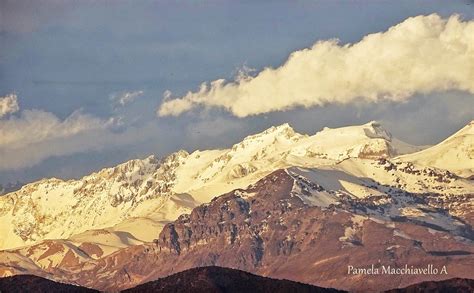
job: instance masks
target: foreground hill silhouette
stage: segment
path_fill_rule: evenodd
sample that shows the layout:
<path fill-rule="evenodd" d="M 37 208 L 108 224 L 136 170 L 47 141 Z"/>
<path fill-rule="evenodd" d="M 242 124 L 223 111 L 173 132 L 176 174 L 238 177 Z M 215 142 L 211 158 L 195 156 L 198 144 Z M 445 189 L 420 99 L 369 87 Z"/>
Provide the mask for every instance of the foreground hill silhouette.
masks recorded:
<path fill-rule="evenodd" d="M 83 287 L 55 282 L 47 279 L 31 275 L 17 275 L 13 276 L 4 278 L 0 278 L 0 293 L 67 293 L 93 293 L 98 291 Z"/>
<path fill-rule="evenodd" d="M 345 292 L 333 289 L 319 287 L 287 280 L 280 280 L 259 276 L 239 270 L 213 266 L 203 267 L 190 269 L 173 275 L 140 285 L 134 288 L 123 291 L 121 292 L 170 292 L 183 292 L 184 287 L 186 292 L 194 293 L 203 292 L 213 293 L 228 292 L 269 292 L 273 293 L 296 292 Z"/>
<path fill-rule="evenodd" d="M 214 266 L 209 266 L 190 269 L 131 288 L 122 292 L 134 293 L 155 292 L 175 293 L 179 292 L 198 293 L 204 292 L 209 293 L 233 293 L 246 292 L 263 293 L 267 292 L 276 293 L 294 292 L 298 293 L 323 292 L 346 292 L 334 289 L 319 287 L 307 284 L 286 280 L 274 279 L 256 275 L 240 270 Z M 93 293 L 98 291 L 83 287 L 55 282 L 47 279 L 31 275 L 19 275 L 0 279 L 0 293 L 28 293 L 32 292 L 39 293 Z M 474 292 L 474 280 L 457 278 L 447 280 L 422 282 L 402 288 L 385 291 L 387 293 L 420 293 L 424 292 L 437 293 L 467 293 Z"/>
<path fill-rule="evenodd" d="M 387 293 L 424 293 L 428 292 L 433 293 L 469 293 L 474 292 L 474 280 L 470 279 L 452 278 L 454 279 L 450 279 L 441 281 L 429 281 L 416 284 L 400 289 L 394 289 L 385 292 Z"/>

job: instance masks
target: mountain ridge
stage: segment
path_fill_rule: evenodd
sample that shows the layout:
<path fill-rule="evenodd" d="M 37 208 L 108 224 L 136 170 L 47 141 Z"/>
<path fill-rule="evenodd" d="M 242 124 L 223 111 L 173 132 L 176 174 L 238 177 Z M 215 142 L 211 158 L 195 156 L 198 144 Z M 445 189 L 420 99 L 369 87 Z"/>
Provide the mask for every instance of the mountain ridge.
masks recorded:
<path fill-rule="evenodd" d="M 0 252 L 0 277 L 28 272 L 45 277 L 55 277 L 57 273 L 76 274 L 78 269 L 94 274 L 95 269 L 104 266 L 102 274 L 111 273 L 110 263 L 121 263 L 117 259 L 126 259 L 132 251 L 140 255 L 143 250 L 156 251 L 151 242 L 172 222 L 202 206 L 212 204 L 215 197 L 231 192 L 245 194 L 244 200 L 253 196 L 251 190 L 258 181 L 268 177 L 276 170 L 283 170 L 284 176 L 295 182 L 286 195 L 296 198 L 304 204 L 325 210 L 341 209 L 353 215 L 357 221 L 365 222 L 367 217 L 374 217 L 375 221 L 386 223 L 408 222 L 415 227 L 427 227 L 434 233 L 440 232 L 471 241 L 474 221 L 473 202 L 474 186 L 472 182 L 446 170 L 424 166 L 400 159 L 389 145 L 396 140 L 375 121 L 363 125 L 346 127 L 341 129 L 325 129 L 311 136 L 298 134 L 287 124 L 270 128 L 259 134 L 249 136 L 228 149 L 189 152 L 179 151 L 160 160 L 153 156 L 140 160 L 132 160 L 111 168 L 107 168 L 76 181 L 44 180 L 25 186 L 19 191 L 0 198 L 0 233 L 6 231 L 7 239 L 13 234 L 33 238 L 10 244 L 9 248 Z M 351 223 L 336 240 L 350 246 L 358 244 L 356 230 Z M 68 216 L 79 228 L 61 221 L 61 213 Z M 44 230 L 56 233 L 40 235 Z M 107 285 L 96 283 L 97 289 Z M 367 211 L 360 215 L 359 209 Z"/>
<path fill-rule="evenodd" d="M 109 228 L 134 218 L 153 223 L 154 229 L 152 233 L 160 229 L 163 223 L 171 221 L 182 213 L 188 212 L 198 204 L 210 201 L 209 195 L 224 193 L 233 189 L 243 187 L 277 169 L 294 166 L 309 167 L 336 165 L 345 160 L 361 158 L 366 159 L 389 158 L 395 156 L 397 152 L 388 143 L 396 140 L 379 123 L 372 121 L 362 125 L 332 129 L 326 128 L 312 136 L 297 134 L 288 123 L 272 127 L 258 134 L 248 136 L 239 143 L 233 145 L 230 149 L 188 152 L 181 150 L 159 160 L 152 155 L 142 160 L 137 159 L 128 161 L 111 168 L 106 168 L 77 180 L 44 179 L 24 186 L 18 191 L 3 196 L 0 200 L 3 206 L 0 210 L 0 230 L 9 240 L 0 241 L 0 250 L 38 242 L 44 239 L 66 238 L 88 230 Z M 76 224 L 69 222 L 59 211 L 68 211 L 72 209 L 84 214 L 80 217 L 91 220 Z M 151 241 L 153 237 L 140 233 L 139 241 Z M 55 204 L 63 203 L 51 210 L 51 199 Z M 136 228 L 123 231 L 134 235 Z M 9 222 L 13 222 L 16 233 L 12 230 L 13 226 L 4 226 Z M 27 207 L 31 200 L 37 208 Z M 9 214 L 16 207 L 16 216 Z M 399 160 L 405 162 L 405 156 L 400 156 Z M 106 214 L 115 214 L 114 218 L 107 217 Z M 59 224 L 54 229 L 53 219 Z M 26 213 L 22 219 L 17 213 Z M 197 171 L 192 174 L 188 170 Z"/>
<path fill-rule="evenodd" d="M 288 123 L 272 127 L 258 134 L 248 136 L 240 142 L 233 145 L 230 149 L 188 152 L 181 150 L 171 154 L 160 160 L 153 155 L 142 160 L 138 159 L 131 160 L 111 168 L 106 168 L 77 180 L 44 179 L 24 186 L 18 191 L 4 195 L 0 200 L 3 206 L 0 210 L 0 230 L 9 240 L 0 240 L 0 250 L 38 242 L 44 239 L 66 238 L 91 229 L 101 229 L 113 226 L 130 218 L 141 217 L 154 221 L 159 230 L 159 223 L 170 221 L 200 203 L 209 201 L 208 194 L 220 194 L 239 187 L 243 187 L 279 168 L 305 164 L 305 161 L 312 160 L 312 165 L 329 164 L 352 157 L 389 157 L 392 151 L 386 139 L 391 138 L 375 121 L 362 125 L 321 131 L 312 136 L 297 134 Z M 78 216 L 85 219 L 76 223 L 68 220 L 64 213 L 71 210 L 81 212 Z M 191 198 L 185 199 L 190 203 L 183 206 L 171 199 L 178 194 L 191 194 Z M 343 146 L 336 147 L 334 141 L 328 146 L 327 136 L 343 138 L 348 142 Z M 142 241 L 150 241 L 146 234 Z M 15 217 L 10 213 L 15 206 Z M 9 221 L 16 226 L 5 226 Z M 190 168 L 197 171 L 193 174 L 189 173 Z M 25 213 L 23 218 L 17 214 Z M 107 217 L 113 213 L 115 218 Z M 34 204 L 27 206 L 31 200 Z M 133 230 L 125 231 L 134 234 Z"/>

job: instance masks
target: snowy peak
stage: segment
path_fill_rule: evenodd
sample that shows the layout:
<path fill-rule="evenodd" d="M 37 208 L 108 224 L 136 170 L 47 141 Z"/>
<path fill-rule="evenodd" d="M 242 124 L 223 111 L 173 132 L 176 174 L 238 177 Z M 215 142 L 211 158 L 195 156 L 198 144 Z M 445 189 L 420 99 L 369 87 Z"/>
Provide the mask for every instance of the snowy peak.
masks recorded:
<path fill-rule="evenodd" d="M 293 132 L 294 134 L 294 129 L 291 127 L 289 123 L 284 123 L 278 126 L 272 126 L 266 130 L 261 133 L 265 134 L 274 133 L 276 132 L 278 133 L 287 132 Z"/>
<path fill-rule="evenodd" d="M 251 151 L 258 154 L 263 150 L 274 152 L 287 151 L 292 154 L 300 154 L 308 153 L 308 146 L 310 153 L 318 155 L 321 154 L 322 158 L 336 160 L 345 159 L 351 157 L 369 158 L 382 157 L 390 157 L 396 154 L 405 153 L 398 150 L 396 146 L 391 144 L 392 140 L 392 135 L 379 123 L 375 121 L 361 125 L 344 127 L 332 129 L 327 127 L 312 136 L 304 135 L 298 133 L 287 123 L 277 126 L 272 127 L 260 133 L 246 137 L 242 142 L 235 144 L 232 148 L 233 152 L 243 153 L 244 150 Z M 257 157 L 261 158 L 263 156 L 259 155 Z"/>
<path fill-rule="evenodd" d="M 323 155 L 328 158 L 336 160 L 343 160 L 349 158 L 359 158 L 370 159 L 383 157 L 388 158 L 400 153 L 396 145 L 392 144 L 392 135 L 377 122 L 373 121 L 362 125 L 344 127 L 332 129 L 327 127 L 315 134 L 312 138 L 313 144 L 310 150 L 314 153 Z"/>
<path fill-rule="evenodd" d="M 260 133 L 246 137 L 242 142 L 236 144 L 230 149 L 221 151 L 211 162 L 204 164 L 202 168 L 196 171 L 195 177 L 201 179 L 203 184 L 209 185 L 212 181 L 221 180 L 230 180 L 234 182 L 238 178 L 249 178 L 249 176 L 262 176 L 271 172 L 276 169 L 291 166 L 313 166 L 334 164 L 350 158 L 373 159 L 386 158 L 414 149 L 409 144 L 403 144 L 404 148 L 403 152 L 399 148 L 402 142 L 392 140 L 391 134 L 374 120 L 366 124 L 332 129 L 326 128 L 312 136 L 299 134 L 287 123 L 266 130 Z M 192 188 L 200 188 L 195 184 Z"/>
<path fill-rule="evenodd" d="M 264 131 L 260 133 L 248 136 L 243 139 L 243 141 L 234 145 L 232 149 L 237 148 L 244 146 L 248 146 L 254 144 L 255 144 L 255 148 L 259 144 L 264 143 L 266 144 L 274 142 L 277 140 L 283 141 L 287 140 L 291 140 L 295 141 L 304 135 L 296 133 L 292 127 L 287 123 L 278 126 L 273 126 Z"/>
<path fill-rule="evenodd" d="M 391 142 L 392 136 L 380 123 L 375 121 L 371 121 L 371 122 L 361 125 L 342 127 L 333 129 L 326 127 L 315 135 L 324 136 L 345 137 L 355 139 L 353 140 L 364 138 L 377 138 L 384 139 Z"/>
<path fill-rule="evenodd" d="M 375 121 L 368 122 L 370 123 L 365 124 L 363 128 L 366 135 L 371 138 L 382 138 L 391 141 L 392 137 L 391 133 L 386 130 L 380 123 Z"/>
<path fill-rule="evenodd" d="M 462 177 L 470 177 L 474 175 L 474 121 L 472 121 L 464 127 L 440 143 L 425 150 L 400 157 L 399 160 L 413 162 L 425 166 L 429 166 L 448 170 Z"/>

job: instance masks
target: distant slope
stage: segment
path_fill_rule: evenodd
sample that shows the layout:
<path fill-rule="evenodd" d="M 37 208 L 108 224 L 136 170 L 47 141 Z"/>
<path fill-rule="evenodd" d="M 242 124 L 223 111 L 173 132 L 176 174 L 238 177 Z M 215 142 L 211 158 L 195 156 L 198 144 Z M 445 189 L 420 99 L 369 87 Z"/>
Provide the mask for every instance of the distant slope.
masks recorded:
<path fill-rule="evenodd" d="M 301 283 L 287 280 L 281 280 L 263 277 L 239 270 L 221 267 L 210 266 L 190 269 L 173 275 L 140 285 L 134 288 L 123 291 L 128 293 L 157 292 L 155 293 L 164 292 L 168 293 L 177 292 L 185 292 L 191 293 L 204 292 L 210 293 L 231 292 L 277 293 L 296 292 L 306 293 L 315 292 L 344 292 L 339 290 L 323 288 Z"/>
<path fill-rule="evenodd" d="M 460 176 L 468 178 L 474 174 L 474 121 L 471 121 L 470 123 L 460 130 L 440 143 L 436 145 L 421 151 L 399 157 L 398 160 L 412 162 L 416 164 L 444 169 L 448 170 Z"/>
<path fill-rule="evenodd" d="M 29 275 L 19 275 L 17 276 L 8 277 L 4 278 L 0 278 L 0 292 L 5 293 L 13 293 L 11 292 L 20 293 L 72 293 L 89 293 L 98 292 L 98 291 L 82 287 L 66 284 L 56 282 L 43 278 L 35 276 Z"/>

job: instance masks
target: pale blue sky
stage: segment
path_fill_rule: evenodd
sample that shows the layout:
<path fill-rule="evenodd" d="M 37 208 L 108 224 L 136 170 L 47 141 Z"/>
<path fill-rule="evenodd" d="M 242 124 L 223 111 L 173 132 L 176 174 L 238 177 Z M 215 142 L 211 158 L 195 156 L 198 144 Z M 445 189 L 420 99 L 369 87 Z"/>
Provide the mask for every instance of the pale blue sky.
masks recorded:
<path fill-rule="evenodd" d="M 32 166 L 5 168 L 0 172 L 0 182 L 27 181 L 50 176 L 66 178 L 74 177 L 133 158 L 153 154 L 162 155 L 181 148 L 191 151 L 199 148 L 226 147 L 238 141 L 244 136 L 264 129 L 272 125 L 289 122 L 296 130 L 312 134 L 325 126 L 333 127 L 379 120 L 396 136 L 414 144 L 434 144 L 474 118 L 473 94 L 458 92 L 435 93 L 417 97 L 404 104 L 388 103 L 337 106 L 332 105 L 321 108 L 299 109 L 240 119 L 218 110 L 188 113 L 178 117 L 157 118 L 155 112 L 166 89 L 178 95 L 197 88 L 201 82 L 221 78 L 232 78 L 238 69 L 245 65 L 259 70 L 268 66 L 276 67 L 286 60 L 290 52 L 310 46 L 318 40 L 337 38 L 343 43 L 356 42 L 369 33 L 383 31 L 411 16 L 436 13 L 444 17 L 457 13 L 467 20 L 474 18 L 474 3 L 468 0 L 450 1 L 153 1 L 91 1 L 48 1 L 0 0 L 0 97 L 16 91 L 21 110 L 37 109 L 54 114 L 60 119 L 64 119 L 77 110 L 98 119 L 108 120 L 112 117 L 121 117 L 121 123 L 113 129 L 114 140 L 101 142 L 99 146 L 81 148 L 81 139 L 77 139 L 75 150 L 58 157 L 47 155 Z M 133 91 L 143 91 L 143 95 L 124 107 L 115 105 L 110 97 Z M 54 148 L 63 146 L 56 141 Z"/>

